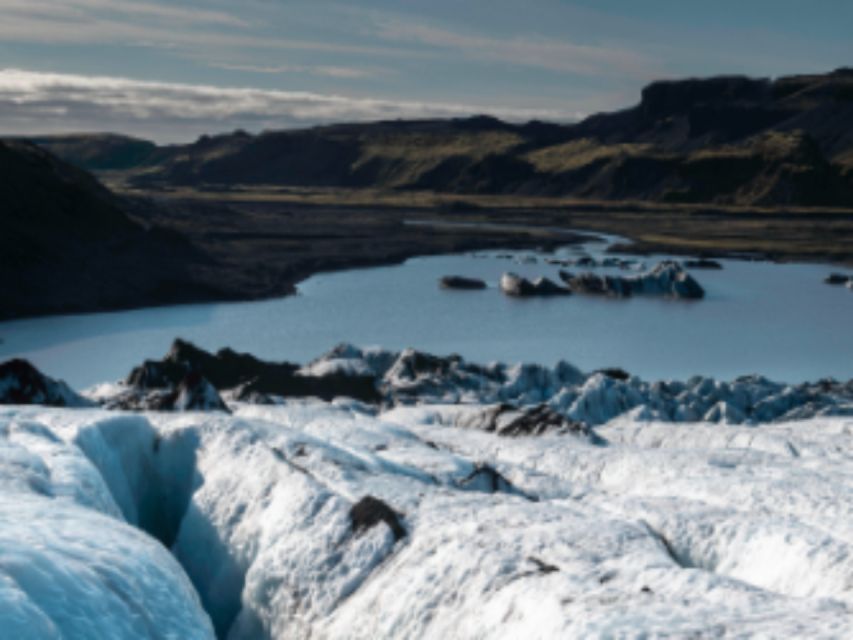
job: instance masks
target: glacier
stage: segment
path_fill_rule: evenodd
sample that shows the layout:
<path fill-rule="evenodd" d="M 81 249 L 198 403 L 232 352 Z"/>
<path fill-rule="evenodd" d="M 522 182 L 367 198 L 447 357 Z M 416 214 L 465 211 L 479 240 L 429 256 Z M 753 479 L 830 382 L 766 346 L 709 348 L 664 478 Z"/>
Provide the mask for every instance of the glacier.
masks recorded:
<path fill-rule="evenodd" d="M 0 406 L 0 624 L 5 636 L 19 638 L 318 638 L 782 637 L 853 638 L 853 418 L 840 415 L 757 423 L 662 420 L 637 406 L 596 425 L 595 432 L 560 430 L 510 437 L 482 428 L 483 404 L 442 401 L 444 391 L 431 402 L 365 403 L 349 399 L 279 399 L 271 405 L 228 400 L 228 411 L 109 411 L 102 407 Z M 367 367 L 362 357 L 313 362 L 312 367 Z M 388 358 L 377 352 L 372 364 L 385 368 Z"/>

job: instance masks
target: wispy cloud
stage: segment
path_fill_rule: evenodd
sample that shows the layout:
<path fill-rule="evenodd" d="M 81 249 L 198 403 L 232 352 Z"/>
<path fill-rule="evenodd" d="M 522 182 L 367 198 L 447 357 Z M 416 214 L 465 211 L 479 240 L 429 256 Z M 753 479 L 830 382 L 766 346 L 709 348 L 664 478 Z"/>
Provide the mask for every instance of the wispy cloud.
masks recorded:
<path fill-rule="evenodd" d="M 421 22 L 414 19 L 374 14 L 374 25 L 377 36 L 386 41 L 416 43 L 435 49 L 464 55 L 467 59 L 540 68 L 552 71 L 591 76 L 650 76 L 660 72 L 660 64 L 655 60 L 636 51 L 628 50 L 614 44 L 589 45 L 537 35 L 518 35 L 502 38 L 475 32 L 460 31 L 443 25 Z"/>
<path fill-rule="evenodd" d="M 213 51 L 223 48 L 233 48 L 252 51 L 299 51 L 348 55 L 399 56 L 404 54 L 404 48 L 400 47 L 306 39 L 284 35 L 267 35 L 258 25 L 226 12 L 185 8 L 157 3 L 141 3 L 124 0 L 0 0 L 0 41 L 5 43 L 97 45 L 112 44 Z"/>
<path fill-rule="evenodd" d="M 221 63 L 210 63 L 211 67 L 227 70 L 258 74 L 278 75 L 283 74 L 303 74 L 342 79 L 360 79 L 395 73 L 391 69 L 372 67 L 368 68 L 358 67 L 323 65 L 264 65 Z"/>
<path fill-rule="evenodd" d="M 190 136 L 242 127 L 252 130 L 293 127 L 340 121 L 365 121 L 402 118 L 451 117 L 488 113 L 509 120 L 526 120 L 534 118 L 563 121 L 576 119 L 582 114 L 540 109 L 511 109 L 482 105 L 401 101 L 300 92 L 142 81 L 125 78 L 46 73 L 14 69 L 0 70 L 0 132 L 16 135 L 66 131 L 118 131 L 154 137 L 162 141 L 183 140 Z"/>
<path fill-rule="evenodd" d="M 178 23 L 196 25 L 217 25 L 229 27 L 248 27 L 249 23 L 235 15 L 227 12 L 195 8 L 191 9 L 167 4 L 121 0 L 0 0 L 0 9 L 6 19 L 16 16 L 25 17 L 74 17 L 80 20 L 90 17 L 121 16 L 150 19 L 173 24 Z"/>

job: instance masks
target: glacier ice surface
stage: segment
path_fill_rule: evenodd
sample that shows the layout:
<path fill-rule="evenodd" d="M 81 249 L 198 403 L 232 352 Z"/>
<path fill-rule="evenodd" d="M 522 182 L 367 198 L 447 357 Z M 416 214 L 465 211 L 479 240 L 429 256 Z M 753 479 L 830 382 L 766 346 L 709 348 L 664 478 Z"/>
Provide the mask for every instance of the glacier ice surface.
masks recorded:
<path fill-rule="evenodd" d="M 18 406 L 0 407 L 0 622 L 5 635 L 24 638 L 151 638 L 456 637 L 853 637 L 853 418 L 827 416 L 795 421 L 755 424 L 662 421 L 639 406 L 596 427 L 605 444 L 556 433 L 510 439 L 469 425 L 483 407 L 475 404 L 399 404 L 375 410 L 353 401 L 290 400 L 276 405 L 231 404 L 232 412 L 138 413 Z M 402 537 L 383 522 L 354 529 L 351 509 L 369 495 L 398 513 Z M 633 404 L 629 387 L 610 397 L 618 381 L 599 374 L 582 382 L 621 407 Z M 564 405 L 579 413 L 594 409 L 565 397 Z"/>

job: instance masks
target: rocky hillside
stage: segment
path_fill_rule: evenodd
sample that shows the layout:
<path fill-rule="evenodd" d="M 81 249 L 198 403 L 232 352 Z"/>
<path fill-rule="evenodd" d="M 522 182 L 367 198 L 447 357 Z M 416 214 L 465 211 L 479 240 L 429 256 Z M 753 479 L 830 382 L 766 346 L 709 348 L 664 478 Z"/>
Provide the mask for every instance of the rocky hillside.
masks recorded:
<path fill-rule="evenodd" d="M 30 139 L 34 143 L 46 148 L 66 161 L 90 171 L 128 169 L 154 160 L 154 156 L 158 151 L 158 147 L 152 142 L 117 134 L 78 134 L 80 135 L 50 136 Z"/>
<path fill-rule="evenodd" d="M 259 185 L 368 188 L 456 193 L 567 196 L 596 199 L 758 205 L 853 206 L 853 70 L 841 69 L 828 74 L 784 77 L 774 80 L 733 77 L 657 82 L 644 88 L 639 105 L 621 111 L 595 115 L 575 125 L 566 126 L 536 122 L 516 126 L 487 117 L 439 121 L 403 121 L 327 126 L 302 130 L 266 132 L 255 136 L 242 132 L 202 138 L 190 145 L 155 148 L 130 139 L 79 137 L 42 139 L 40 143 L 71 161 L 91 169 L 131 169 L 131 180 L 139 186 L 174 185 L 210 186 Z"/>
<path fill-rule="evenodd" d="M 197 256 L 192 246 L 181 235 L 153 227 L 147 228 L 132 219 L 125 211 L 129 204 L 111 193 L 89 174 L 28 143 L 0 140 L 0 200 L 3 204 L 0 214 L 0 273 L 4 294 L 0 300 L 0 318 L 46 313 L 56 313 L 178 301 L 211 294 L 195 280 L 191 286 L 190 270 Z"/>

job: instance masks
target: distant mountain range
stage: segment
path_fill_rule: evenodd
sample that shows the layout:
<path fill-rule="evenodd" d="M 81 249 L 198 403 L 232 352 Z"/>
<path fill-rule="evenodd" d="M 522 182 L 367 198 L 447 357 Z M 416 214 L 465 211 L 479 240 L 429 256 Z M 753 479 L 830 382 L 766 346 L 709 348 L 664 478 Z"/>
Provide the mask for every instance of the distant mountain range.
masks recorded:
<path fill-rule="evenodd" d="M 131 184 L 142 187 L 263 185 L 421 190 L 447 193 L 564 196 L 595 199 L 751 205 L 853 206 L 853 69 L 841 69 L 828 74 L 792 76 L 771 80 L 736 76 L 656 82 L 643 89 L 640 104 L 621 111 L 594 115 L 575 125 L 560 125 L 534 121 L 518 126 L 484 116 L 453 120 L 392 121 L 363 124 L 345 124 L 251 135 L 243 132 L 201 138 L 193 144 L 168 146 L 116 135 L 49 136 L 34 141 L 66 160 L 89 170 L 125 171 Z"/>

